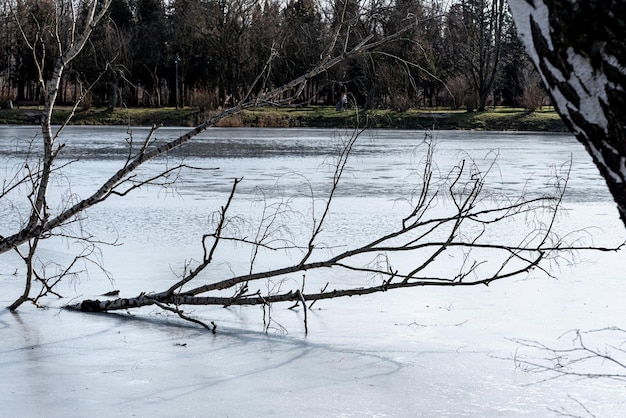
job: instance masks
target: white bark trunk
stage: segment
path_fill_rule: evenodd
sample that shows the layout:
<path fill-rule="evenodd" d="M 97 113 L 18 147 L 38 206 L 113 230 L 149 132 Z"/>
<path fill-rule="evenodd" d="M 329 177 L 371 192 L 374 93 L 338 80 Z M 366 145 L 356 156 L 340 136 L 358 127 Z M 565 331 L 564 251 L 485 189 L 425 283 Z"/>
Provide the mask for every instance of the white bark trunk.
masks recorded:
<path fill-rule="evenodd" d="M 626 47 L 623 41 L 623 29 L 626 24 L 626 3 L 607 0 L 592 2 L 584 0 L 509 0 L 511 11 L 521 40 L 540 74 L 557 110 L 569 128 L 586 148 L 604 178 L 617 204 L 622 220 L 626 226 Z"/>

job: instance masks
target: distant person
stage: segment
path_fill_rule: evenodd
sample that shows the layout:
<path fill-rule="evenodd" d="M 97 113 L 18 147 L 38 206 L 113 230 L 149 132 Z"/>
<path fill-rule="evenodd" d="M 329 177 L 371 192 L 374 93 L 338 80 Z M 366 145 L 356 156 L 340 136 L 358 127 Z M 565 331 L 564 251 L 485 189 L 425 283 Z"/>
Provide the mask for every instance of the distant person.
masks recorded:
<path fill-rule="evenodd" d="M 339 111 L 344 111 L 347 103 L 347 95 L 348 94 L 344 93 L 339 101 L 336 106 L 336 110 Z"/>

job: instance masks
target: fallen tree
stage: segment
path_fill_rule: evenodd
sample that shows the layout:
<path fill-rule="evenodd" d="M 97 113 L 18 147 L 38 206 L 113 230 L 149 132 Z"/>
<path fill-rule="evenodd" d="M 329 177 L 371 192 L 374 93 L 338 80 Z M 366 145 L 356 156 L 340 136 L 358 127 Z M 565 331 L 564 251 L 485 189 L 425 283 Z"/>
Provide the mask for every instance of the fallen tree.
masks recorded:
<path fill-rule="evenodd" d="M 155 305 L 195 322 L 201 322 L 186 315 L 182 307 L 189 305 L 260 305 L 268 307 L 277 302 L 298 302 L 306 311 L 316 300 L 366 294 L 419 286 L 464 286 L 487 285 L 495 281 L 523 275 L 534 269 L 550 276 L 550 261 L 579 249 L 616 250 L 608 248 L 594 248 L 566 241 L 556 233 L 554 228 L 565 189 L 567 174 L 558 178 L 552 195 L 493 198 L 482 193 L 487 172 L 482 172 L 470 161 L 462 161 L 443 177 L 434 179 L 432 143 L 425 148 L 421 179 L 414 198 L 399 196 L 409 202 L 406 213 L 389 233 L 373 237 L 363 245 L 346 244 L 347 250 L 329 252 L 318 240 L 330 213 L 355 142 L 367 125 L 357 114 L 356 128 L 338 155 L 331 185 L 322 211 L 313 218 L 310 235 L 291 245 L 301 255 L 295 263 L 274 269 L 259 269 L 254 262 L 259 251 L 275 250 L 269 226 L 280 221 L 278 214 L 263 216 L 254 239 L 232 234 L 225 228 L 230 218 L 229 209 L 242 179 L 234 179 L 230 196 L 217 215 L 214 231 L 204 235 L 200 244 L 203 258 L 194 264 L 187 264 L 182 275 L 165 290 L 144 292 L 136 297 L 102 301 L 90 300 L 70 305 L 70 309 L 99 312 Z M 16 207 L 28 208 L 17 230 L 0 237 L 0 253 L 16 251 L 26 266 L 24 292 L 8 309 L 15 310 L 27 300 L 37 304 L 47 295 L 56 295 L 54 288 L 65 277 L 82 274 L 78 265 L 88 261 L 100 266 L 95 253 L 100 241 L 80 230 L 77 236 L 65 230 L 68 225 L 81 222 L 88 210 L 114 196 L 127 198 L 134 191 L 149 185 L 172 186 L 187 166 L 184 162 L 164 167 L 156 174 L 142 175 L 139 167 L 182 146 L 225 117 L 255 106 L 274 105 L 297 98 L 310 79 L 347 59 L 375 51 L 379 46 L 398 38 L 416 22 L 381 39 L 368 36 L 356 44 L 330 45 L 318 64 L 305 74 L 280 87 L 269 88 L 263 84 L 263 73 L 269 70 L 272 56 L 243 100 L 173 140 L 158 143 L 154 138 L 157 126 L 139 142 L 129 138 L 126 158 L 119 169 L 85 198 L 73 196 L 61 202 L 60 207 L 50 207 L 48 197 L 49 186 L 63 165 L 58 162 L 65 148 L 62 138 L 63 126 L 54 130 L 50 121 L 64 70 L 85 44 L 94 25 L 105 16 L 109 1 L 86 1 L 88 13 L 80 18 L 76 14 L 71 37 L 42 27 L 42 33 L 52 36 L 59 46 L 51 79 L 45 78 L 45 57 L 40 55 L 42 36 L 30 45 L 35 61 L 39 62 L 40 88 L 46 93 L 41 126 L 43 155 L 28 154 L 26 160 L 1 186 L 0 199 Z M 254 255 L 245 274 L 236 274 L 206 284 L 201 274 L 211 267 L 216 249 L 227 241 L 250 247 Z M 40 241 L 55 236 L 81 241 L 85 248 L 55 274 L 47 277 L 34 266 Z M 323 285 L 313 291 L 305 282 L 306 272 L 329 268 L 360 274 L 369 278 L 366 286 L 333 288 Z M 258 282 L 283 279 L 296 273 L 304 275 L 297 289 L 263 291 Z M 495 242 L 489 234 L 510 222 L 518 222 L 526 226 L 521 236 L 516 237 L 505 234 Z M 436 272 L 437 265 L 447 254 L 456 254 L 460 262 L 453 274 Z M 349 35 L 350 25 L 339 25 L 337 30 Z M 32 287 L 36 282 L 41 288 L 33 295 Z M 20 207 L 12 198 L 26 200 Z M 230 297 L 219 292 L 231 291 Z"/>
<path fill-rule="evenodd" d="M 138 180 L 137 171 L 147 163 L 183 145 L 224 118 L 248 108 L 270 105 L 276 105 L 296 99 L 311 79 L 347 59 L 372 52 L 382 45 L 400 37 L 417 23 L 411 24 L 379 40 L 369 35 L 353 46 L 339 44 L 339 33 L 350 33 L 350 23 L 337 25 L 337 35 L 316 66 L 301 76 L 281 86 L 269 89 L 265 84 L 264 76 L 270 69 L 270 65 L 275 56 L 270 53 L 267 63 L 242 99 L 236 106 L 226 109 L 178 137 L 163 144 L 155 145 L 153 136 L 156 126 L 145 139 L 138 144 L 130 138 L 127 158 L 123 166 L 89 196 L 74 202 L 69 198 L 55 214 L 48 205 L 48 193 L 54 172 L 58 170 L 57 159 L 62 153 L 65 145 L 60 139 L 62 131 L 69 122 L 89 89 L 80 97 L 64 124 L 57 128 L 53 128 L 51 118 L 65 70 L 82 50 L 99 22 L 106 17 L 111 0 L 86 0 L 82 6 L 83 13 L 79 13 L 71 1 L 59 0 L 54 3 L 56 15 L 52 15 L 46 23 L 35 21 L 33 27 L 38 28 L 36 34 L 26 34 L 14 12 L 15 20 L 37 66 L 39 87 L 43 93 L 45 103 L 41 112 L 41 126 L 43 150 L 41 157 L 29 154 L 19 170 L 7 177 L 0 190 L 0 199 L 4 199 L 12 206 L 20 207 L 9 199 L 23 191 L 30 213 L 24 217 L 28 220 L 6 236 L 0 235 L 0 254 L 15 250 L 27 266 L 24 293 L 8 308 L 13 311 L 26 301 L 35 301 L 52 292 L 53 287 L 64 276 L 73 274 L 71 268 L 62 269 L 61 273 L 47 278 L 36 271 L 33 264 L 40 240 L 56 235 L 66 225 L 79 221 L 88 209 L 114 196 L 124 196 L 139 188 L 152 184 L 167 185 L 174 181 L 178 172 L 187 166 L 182 164 L 167 168 L 152 177 Z M 77 256 L 71 264 L 73 266 L 80 261 L 95 262 L 90 258 L 98 241 L 92 237 L 73 237 L 85 243 L 85 251 Z M 48 43 L 54 45 L 56 56 L 51 70 L 46 68 Z M 31 295 L 33 282 L 39 282 L 43 289 L 35 296 Z M 70 21 L 69 31 L 60 30 L 61 23 Z"/>
<path fill-rule="evenodd" d="M 231 223 L 229 211 L 241 179 L 235 179 L 228 199 L 217 215 L 214 230 L 202 236 L 202 258 L 193 264 L 186 264 L 184 274 L 168 288 L 162 291 L 144 292 L 131 298 L 85 300 L 65 307 L 69 309 L 90 312 L 106 312 L 155 305 L 214 330 L 215 324 L 206 324 L 185 314 L 185 306 L 212 305 L 223 306 L 260 305 L 270 308 L 274 303 L 287 302 L 303 307 L 306 327 L 306 310 L 318 300 L 356 296 L 407 288 L 429 286 L 465 286 L 488 285 L 494 281 L 523 276 L 534 270 L 551 277 L 550 263 L 556 259 L 568 256 L 572 251 L 589 249 L 609 251 L 616 249 L 585 246 L 575 242 L 578 237 L 568 236 L 566 240 L 555 232 L 554 227 L 566 188 L 567 172 L 559 174 L 552 194 L 511 198 L 506 196 L 484 195 L 485 181 L 490 169 L 481 172 L 471 161 L 463 160 L 448 173 L 438 178 L 434 171 L 434 144 L 428 140 L 424 145 L 421 172 L 421 184 L 417 184 L 415 198 L 407 200 L 406 215 L 395 220 L 395 226 L 388 233 L 372 237 L 366 244 L 356 246 L 347 241 L 340 246 L 346 250 L 329 252 L 319 237 L 333 208 L 334 199 L 341 187 L 341 181 L 349 162 L 350 153 L 362 131 L 356 129 L 338 156 L 332 181 L 324 206 L 312 223 L 310 235 L 289 243 L 289 248 L 300 253 L 294 263 L 275 269 L 260 269 L 254 264 L 259 253 L 277 251 L 285 248 L 283 241 L 267 231 L 250 239 L 247 231 L 240 231 L 238 235 L 228 234 L 226 226 Z M 253 255 L 245 273 L 206 282 L 217 248 L 230 242 L 238 243 L 240 252 L 247 247 Z M 332 268 L 333 276 L 342 277 L 356 272 L 365 278 L 362 286 L 347 287 L 339 282 L 327 283 L 317 288 L 306 282 L 307 274 Z M 285 221 L 282 210 L 264 217 L 254 230 L 269 231 L 271 226 Z M 520 234 L 505 234 L 494 240 L 495 235 L 508 225 L 525 225 Z M 263 291 L 265 281 L 286 284 L 276 291 Z M 450 274 L 452 259 L 458 260 L 454 266 L 454 273 Z M 289 280 L 299 275 L 303 280 Z"/>

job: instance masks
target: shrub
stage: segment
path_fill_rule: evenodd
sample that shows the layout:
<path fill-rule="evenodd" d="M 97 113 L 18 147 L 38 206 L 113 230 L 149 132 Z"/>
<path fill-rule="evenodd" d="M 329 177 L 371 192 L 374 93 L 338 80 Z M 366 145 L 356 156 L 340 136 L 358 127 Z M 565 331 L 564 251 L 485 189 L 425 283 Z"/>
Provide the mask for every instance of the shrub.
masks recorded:
<path fill-rule="evenodd" d="M 461 108 L 461 106 L 466 104 L 466 95 L 468 88 L 467 82 L 464 77 L 460 76 L 455 76 L 457 77 L 452 77 L 447 80 L 446 85 L 448 92 L 453 98 L 453 103 L 452 107 L 456 110 Z"/>
<path fill-rule="evenodd" d="M 411 102 L 409 98 L 406 94 L 397 94 L 392 97 L 391 101 L 391 105 L 394 110 L 398 112 L 405 112 L 410 108 Z"/>
<path fill-rule="evenodd" d="M 243 127 L 243 120 L 240 114 L 234 114 L 220 120 L 214 125 L 217 127 Z"/>
<path fill-rule="evenodd" d="M 191 91 L 190 96 L 190 105 L 195 106 L 200 108 L 211 109 L 217 109 L 219 104 L 218 94 L 216 90 L 202 89 L 196 88 Z"/>
<path fill-rule="evenodd" d="M 546 100 L 546 94 L 544 90 L 540 85 L 536 84 L 532 84 L 524 87 L 522 95 L 519 99 L 520 105 L 529 111 L 532 112 L 540 108 L 545 104 Z"/>

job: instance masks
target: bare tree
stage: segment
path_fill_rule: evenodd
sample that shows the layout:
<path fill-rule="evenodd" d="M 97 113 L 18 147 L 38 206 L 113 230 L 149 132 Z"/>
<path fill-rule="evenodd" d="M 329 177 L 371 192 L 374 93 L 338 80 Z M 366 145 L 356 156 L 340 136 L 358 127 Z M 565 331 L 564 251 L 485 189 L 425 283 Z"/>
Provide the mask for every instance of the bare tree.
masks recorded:
<path fill-rule="evenodd" d="M 469 162 L 462 161 L 434 188 L 432 149 L 427 149 L 421 185 L 405 216 L 396 223 L 395 229 L 368 242 L 331 255 L 324 251 L 320 238 L 354 144 L 362 129 L 357 129 L 340 153 L 324 208 L 312 221 L 310 233 L 305 242 L 293 243 L 291 247 L 302 252 L 298 262 L 270 270 L 257 269 L 254 255 L 246 273 L 203 284 L 197 278 L 212 264 L 216 249 L 228 241 L 251 246 L 253 255 L 265 250 L 276 250 L 267 225 L 277 223 L 277 214 L 263 218 L 254 239 L 231 234 L 227 227 L 232 219 L 229 211 L 240 179 L 234 180 L 230 196 L 216 217 L 215 229 L 205 235 L 199 244 L 203 250 L 202 260 L 195 264 L 188 264 L 179 278 L 167 289 L 153 293 L 144 293 L 134 298 L 109 301 L 85 301 L 70 308 L 88 311 L 103 311 L 153 305 L 175 312 L 184 318 L 199 322 L 185 314 L 181 307 L 187 305 L 270 305 L 277 302 L 299 302 L 305 310 L 316 300 L 365 294 L 415 286 L 467 286 L 483 284 L 523 274 L 535 269 L 549 275 L 549 260 L 573 249 L 586 247 L 563 242 L 553 231 L 565 184 L 559 182 L 553 196 L 525 196 L 512 200 L 498 200 L 490 207 L 483 198 L 484 174 Z M 141 177 L 139 167 L 181 146 L 223 118 L 251 107 L 273 104 L 298 96 L 313 77 L 327 71 L 347 59 L 372 52 L 382 45 L 403 35 L 414 23 L 378 40 L 368 35 L 354 45 L 344 43 L 337 55 L 332 55 L 339 44 L 329 45 L 317 65 L 306 73 L 276 88 L 267 91 L 262 72 L 239 104 L 226 110 L 169 142 L 158 143 L 152 138 L 156 127 L 140 143 L 129 139 L 127 157 L 122 166 L 86 198 L 64 200 L 59 208 L 49 208 L 47 194 L 54 174 L 59 169 L 58 156 L 63 152 L 64 144 L 59 141 L 62 127 L 53 133 L 51 117 L 63 72 L 69 62 L 81 51 L 95 24 L 104 17 L 109 0 L 87 2 L 86 15 L 73 12 L 73 2 L 57 3 L 63 12 L 70 10 L 73 36 L 62 38 L 59 31 L 45 29 L 57 36 L 59 53 L 50 78 L 46 78 L 42 59 L 39 68 L 39 80 L 47 96 L 42 118 L 43 155 L 38 160 L 27 161 L 0 191 L 0 198 L 7 198 L 19 188 L 25 187 L 29 214 L 16 232 L 0 237 L 0 254 L 13 250 L 19 253 L 27 268 L 25 291 L 9 308 L 13 311 L 26 301 L 37 301 L 41 296 L 52 293 L 54 285 L 62 278 L 79 272 L 78 263 L 92 261 L 98 263 L 95 251 L 98 241 L 83 231 L 74 234 L 66 228 L 82 219 L 88 209 L 114 196 L 125 196 L 137 189 L 150 184 L 165 186 L 174 184 L 185 163 L 165 167 L 158 174 Z M 55 274 L 46 276 L 35 269 L 35 255 L 40 241 L 55 235 L 81 240 L 85 249 L 67 266 L 57 268 Z M 312 292 L 305 284 L 306 271 L 333 268 L 365 275 L 374 281 L 367 286 L 329 290 L 325 285 Z M 531 217 L 534 222 L 527 233 L 512 242 L 492 243 L 485 238 L 500 224 Z M 303 281 L 297 289 L 261 291 L 258 281 L 279 279 L 294 273 L 303 274 Z M 433 274 L 431 269 L 442 256 L 454 252 L 462 262 L 451 276 Z M 449 202 L 449 213 L 432 213 L 433 205 L 439 199 Z M 34 280 L 40 282 L 42 291 L 33 297 L 31 286 Z M 402 258 L 410 254 L 414 262 L 405 266 Z M 31 48 L 35 57 L 40 49 L 32 42 Z M 224 297 L 219 291 L 230 290 L 232 295 Z M 202 324 L 214 330 L 216 325 Z M 269 71 L 269 62 L 262 71 Z"/>
<path fill-rule="evenodd" d="M 228 212 L 241 179 L 235 179 L 229 198 L 217 215 L 214 230 L 203 235 L 201 242 L 203 257 L 193 265 L 186 264 L 180 278 L 166 290 L 155 292 L 144 292 L 135 297 L 104 300 L 86 300 L 66 307 L 70 309 L 92 312 L 111 311 L 153 305 L 175 312 L 185 319 L 191 319 L 184 312 L 184 305 L 262 305 L 268 307 L 277 302 L 291 302 L 301 306 L 305 313 L 310 305 L 319 300 L 376 293 L 411 287 L 432 286 L 463 286 L 488 285 L 495 281 L 523 275 L 534 269 L 550 276 L 549 262 L 569 251 L 586 247 L 565 242 L 553 230 L 566 183 L 563 177 L 557 182 L 554 194 L 545 196 L 523 196 L 514 200 L 484 195 L 483 188 L 489 169 L 482 172 L 470 161 L 463 160 L 438 181 L 433 170 L 434 147 L 429 143 L 424 150 L 421 183 L 416 186 L 415 197 L 407 202 L 406 213 L 388 233 L 380 235 L 361 245 L 344 244 L 347 249 L 329 254 L 320 237 L 332 208 L 334 197 L 341 188 L 341 180 L 348 164 L 350 153 L 361 131 L 355 131 L 338 156 L 330 189 L 323 208 L 312 220 L 310 236 L 302 242 L 290 241 L 288 247 L 301 253 L 293 264 L 274 269 L 257 268 L 255 261 L 260 251 L 277 251 L 286 248 L 283 240 L 264 232 L 251 239 L 247 232 L 236 235 L 228 234 L 228 225 L 233 223 Z M 252 260 L 246 272 L 204 283 L 203 275 L 210 271 L 216 250 L 230 241 L 251 248 Z M 333 288 L 329 284 L 307 284 L 306 275 L 330 268 L 341 276 L 356 273 L 366 278 L 362 286 Z M 518 224 L 529 221 L 528 228 L 517 237 L 510 235 L 494 242 L 493 238 L 504 225 Z M 269 232 L 283 214 L 283 210 L 278 210 L 262 219 L 256 230 Z M 279 290 L 263 291 L 263 282 L 283 283 Z M 295 275 L 304 277 L 298 285 L 289 286 L 286 279 Z M 451 256 L 460 261 L 450 274 Z M 224 290 L 230 290 L 230 296 L 223 296 Z M 203 326 L 214 330 L 215 324 Z"/>
<path fill-rule="evenodd" d="M 626 24 L 626 3 L 621 1 L 541 0 L 508 0 L 520 38 L 542 78 L 544 84 L 557 110 L 568 127 L 588 152 L 605 180 L 616 203 L 622 222 L 626 224 L 626 47 L 621 38 Z M 582 331 L 578 330 L 565 334 L 560 340 L 561 346 L 551 346 L 541 342 L 516 340 L 523 348 L 536 350 L 533 357 L 517 357 L 516 361 L 526 370 L 543 373 L 547 378 L 566 377 L 615 380 L 620 384 L 625 380 L 624 329 L 608 327 L 600 330 Z M 594 416 L 585 406 L 579 403 L 585 415 Z M 557 411 L 563 415 L 574 416 L 567 411 Z M 571 337 L 565 346 L 561 343 Z"/>
<path fill-rule="evenodd" d="M 310 80 L 346 59 L 367 53 L 402 35 L 403 29 L 383 39 L 375 40 L 370 35 L 353 47 L 341 49 L 338 55 L 330 55 L 336 45 L 331 45 L 315 67 L 306 73 L 281 86 L 268 91 L 263 83 L 264 77 L 260 74 L 243 99 L 237 106 L 227 109 L 177 138 L 164 144 L 155 145 L 151 133 L 140 143 L 129 141 L 128 158 L 121 168 L 116 172 L 89 197 L 77 201 L 65 200 L 56 213 L 48 204 L 48 191 L 54 172 L 60 168 L 56 162 L 65 145 L 58 141 L 64 125 L 54 131 L 51 124 L 51 118 L 64 70 L 83 48 L 97 23 L 105 17 L 110 0 L 90 0 L 85 2 L 79 13 L 74 7 L 74 2 L 60 0 L 54 3 L 57 16 L 46 25 L 34 26 L 40 28 L 32 39 L 22 30 L 22 36 L 27 43 L 37 63 L 40 86 L 45 93 L 45 104 L 41 117 L 43 152 L 40 158 L 27 161 L 11 180 L 4 183 L 0 194 L 0 198 L 6 198 L 24 184 L 29 188 L 27 192 L 29 212 L 28 218 L 17 231 L 6 236 L 0 236 L 0 254 L 13 250 L 18 252 L 26 264 L 28 271 L 23 295 L 8 308 L 14 310 L 27 300 L 35 300 L 31 295 L 31 286 L 34 279 L 50 284 L 58 281 L 43 280 L 42 275 L 37 275 L 33 266 L 39 241 L 58 233 L 64 227 L 80 220 L 86 210 L 114 195 L 125 195 L 138 188 L 148 184 L 168 185 L 176 176 L 177 171 L 186 166 L 182 165 L 167 168 L 153 177 L 138 180 L 136 171 L 144 164 L 184 144 L 223 118 L 248 108 L 270 104 L 278 104 L 292 97 L 297 97 Z M 56 60 L 51 72 L 46 69 L 45 42 L 53 42 L 58 48 Z M 94 237 L 78 237 L 88 244 L 96 242 Z M 61 269 L 60 276 L 70 273 Z M 262 70 L 269 71 L 269 64 Z M 254 88 L 261 91 L 254 95 Z M 85 254 L 94 254 L 91 250 Z"/>
<path fill-rule="evenodd" d="M 475 94 L 475 105 L 478 110 L 485 110 L 488 98 L 492 91 L 499 66 L 502 39 L 504 30 L 504 20 L 505 12 L 503 0 L 473 0 L 461 2 L 452 6 L 449 12 L 448 32 L 450 37 L 452 51 Z"/>
<path fill-rule="evenodd" d="M 28 266 L 24 294 L 9 307 L 13 310 L 28 299 L 34 272 L 32 268 L 34 255 L 39 241 L 43 236 L 40 231 L 44 229 L 51 215 L 47 203 L 47 197 L 51 174 L 54 170 L 57 157 L 64 146 L 56 143 L 60 130 L 53 132 L 51 123 L 52 113 L 59 91 L 63 74 L 68 65 L 83 49 L 95 26 L 104 17 L 111 0 L 92 0 L 84 3 L 84 9 L 77 10 L 74 1 L 59 1 L 54 3 L 54 13 L 47 22 L 36 22 L 38 30 L 32 38 L 28 37 L 20 24 L 23 37 L 31 52 L 37 69 L 40 87 L 44 94 L 45 105 L 41 115 L 43 154 L 36 167 L 30 167 L 26 164 L 24 177 L 18 180 L 19 184 L 29 182 L 32 186 L 32 192 L 29 196 L 30 214 L 26 223 L 18 234 L 17 242 L 7 245 L 4 251 L 14 249 L 19 252 L 18 243 L 28 242 L 27 254 L 20 254 Z M 46 78 L 46 48 L 51 41 L 56 47 L 56 55 L 50 78 Z M 1 196 L 14 185 L 9 184 Z M 7 241 L 4 237 L 0 237 L 3 243 Z"/>

